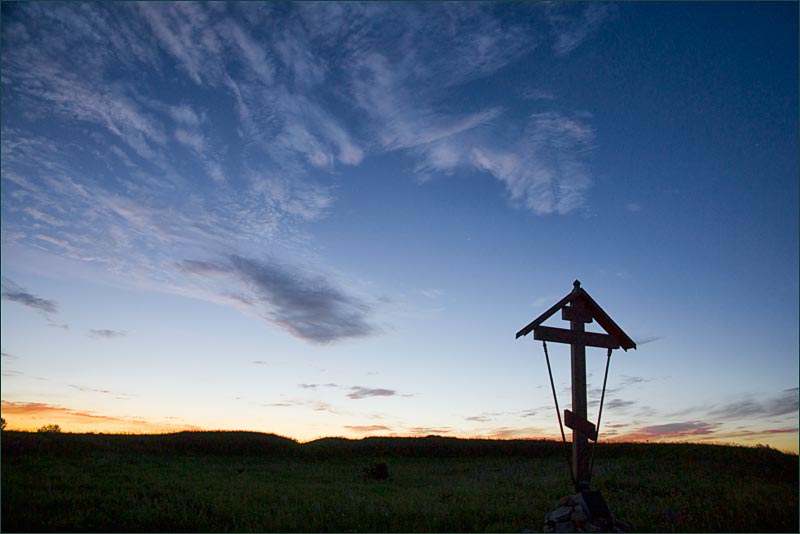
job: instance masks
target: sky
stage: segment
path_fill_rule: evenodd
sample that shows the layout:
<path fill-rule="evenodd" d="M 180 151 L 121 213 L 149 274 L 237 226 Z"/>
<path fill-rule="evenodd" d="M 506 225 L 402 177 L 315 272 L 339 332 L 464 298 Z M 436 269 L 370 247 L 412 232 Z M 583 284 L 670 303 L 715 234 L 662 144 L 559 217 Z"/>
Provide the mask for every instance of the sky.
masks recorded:
<path fill-rule="evenodd" d="M 637 349 L 612 353 L 599 439 L 759 444 L 798 451 L 798 271 L 798 3 L 447 3 L 2 2 L 2 414 L 9 428 L 30 429 L 57 423 L 67 432 L 161 432 L 222 429 L 270 432 L 305 441 L 327 436 L 560 437 L 541 343 L 515 333 L 572 290 L 575 278 L 637 344 Z M 569 346 L 548 344 L 561 409 L 571 408 Z M 606 356 L 604 349 L 587 348 L 589 419 L 596 422 Z M 557 314 L 546 324 L 566 327 Z"/>

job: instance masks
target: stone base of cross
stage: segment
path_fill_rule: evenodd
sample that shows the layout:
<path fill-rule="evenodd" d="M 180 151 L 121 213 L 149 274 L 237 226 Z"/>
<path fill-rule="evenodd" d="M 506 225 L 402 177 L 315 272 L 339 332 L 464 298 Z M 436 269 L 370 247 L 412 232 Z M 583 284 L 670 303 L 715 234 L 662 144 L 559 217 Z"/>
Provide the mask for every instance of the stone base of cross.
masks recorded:
<path fill-rule="evenodd" d="M 556 509 L 546 515 L 543 532 L 628 532 L 632 530 L 631 526 L 621 520 L 611 513 L 599 492 L 585 491 L 561 498 Z"/>

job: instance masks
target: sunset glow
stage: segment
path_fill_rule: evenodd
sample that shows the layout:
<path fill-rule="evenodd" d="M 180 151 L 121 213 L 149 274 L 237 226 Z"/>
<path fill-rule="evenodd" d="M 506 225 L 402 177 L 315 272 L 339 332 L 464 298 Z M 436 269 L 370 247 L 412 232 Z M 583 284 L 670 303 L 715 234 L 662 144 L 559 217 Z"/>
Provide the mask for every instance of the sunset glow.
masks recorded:
<path fill-rule="evenodd" d="M 514 334 L 570 291 L 576 278 L 637 344 L 637 349 L 613 352 L 600 430 L 600 441 L 683 441 L 770 446 L 798 452 L 799 297 L 798 130 L 798 4 L 789 2 L 621 3 L 2 2 L 2 415 L 11 430 L 58 424 L 66 432 L 158 433 L 203 429 L 266 431 L 306 442 L 320 437 L 413 436 L 561 439 L 541 342 Z M 548 343 L 560 408 L 570 408 L 569 346 Z M 589 420 L 597 419 L 606 350 L 587 348 Z M 547 323 L 565 328 L 559 314 Z"/>

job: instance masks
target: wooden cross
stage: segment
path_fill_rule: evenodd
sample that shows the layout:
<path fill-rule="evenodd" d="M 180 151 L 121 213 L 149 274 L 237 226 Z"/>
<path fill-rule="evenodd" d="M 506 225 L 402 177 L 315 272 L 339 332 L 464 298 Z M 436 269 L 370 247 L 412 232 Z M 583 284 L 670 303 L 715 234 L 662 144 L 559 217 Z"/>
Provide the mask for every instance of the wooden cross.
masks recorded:
<path fill-rule="evenodd" d="M 580 281 L 576 280 L 570 293 L 517 333 L 516 339 L 533 331 L 535 340 L 549 341 L 569 344 L 571 348 L 571 373 L 572 411 L 566 409 L 564 415 L 565 424 L 573 430 L 572 451 L 572 464 L 575 475 L 576 492 L 588 490 L 590 481 L 590 458 L 587 439 L 597 440 L 597 432 L 594 424 L 587 420 L 586 366 L 585 357 L 587 346 L 611 349 L 621 348 L 626 351 L 631 348 L 636 349 L 636 345 L 631 339 L 580 286 Z M 561 309 L 561 318 L 570 322 L 570 330 L 543 326 L 542 323 L 554 314 Z M 585 324 L 595 321 L 605 330 L 606 334 L 585 332 Z"/>

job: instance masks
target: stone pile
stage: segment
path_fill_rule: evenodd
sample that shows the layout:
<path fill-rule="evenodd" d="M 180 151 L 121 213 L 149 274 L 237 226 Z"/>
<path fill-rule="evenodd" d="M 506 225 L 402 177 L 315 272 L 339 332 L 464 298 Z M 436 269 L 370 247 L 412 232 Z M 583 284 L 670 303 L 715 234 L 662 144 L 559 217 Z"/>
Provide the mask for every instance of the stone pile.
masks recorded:
<path fill-rule="evenodd" d="M 582 492 L 566 496 L 559 500 L 557 509 L 547 514 L 545 521 L 544 532 L 556 533 L 585 532 L 630 532 L 630 526 L 619 520 L 610 513 L 597 492 Z M 596 503 L 599 497 L 600 504 Z"/>

